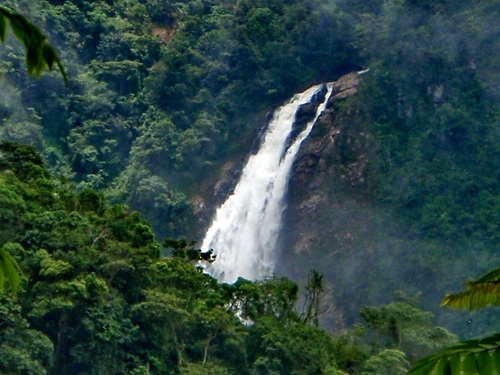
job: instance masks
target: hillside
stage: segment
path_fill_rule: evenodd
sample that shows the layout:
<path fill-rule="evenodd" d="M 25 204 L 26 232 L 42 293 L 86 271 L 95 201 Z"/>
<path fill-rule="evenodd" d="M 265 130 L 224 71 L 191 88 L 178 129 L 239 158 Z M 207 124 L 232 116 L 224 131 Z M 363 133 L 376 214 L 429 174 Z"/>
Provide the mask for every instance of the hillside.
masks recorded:
<path fill-rule="evenodd" d="M 500 264 L 500 198 L 498 38 L 498 7 L 495 1 L 263 0 L 154 0 L 4 0 L 1 5 L 25 14 L 46 33 L 68 71 L 68 87 L 55 70 L 36 79 L 26 74 L 23 48 L 10 34 L 0 46 L 0 140 L 31 145 L 39 151 L 7 142 L 13 153 L 23 149 L 16 164 L 28 157 L 29 172 L 2 164 L 2 223 L 0 245 L 14 253 L 26 273 L 20 305 L 5 303 L 20 328 L 26 321 L 42 334 L 26 332 L 56 359 L 55 369 L 73 369 L 96 355 L 123 358 L 138 337 L 129 337 L 116 343 L 116 356 L 93 344 L 95 329 L 68 323 L 72 330 L 88 329 L 89 345 L 101 354 L 86 354 L 88 347 L 71 347 L 71 353 L 57 352 L 59 325 L 66 324 L 61 311 L 72 306 L 81 318 L 86 314 L 132 314 L 134 306 L 159 296 L 148 290 L 155 277 L 137 280 L 137 290 L 124 291 L 125 284 L 113 284 L 113 272 L 137 272 L 127 259 L 145 256 L 149 267 L 157 267 L 159 253 L 171 255 L 175 248 L 158 245 L 168 238 L 201 241 L 215 209 L 232 190 L 250 152 L 254 151 L 270 113 L 294 94 L 318 83 L 337 81 L 352 71 L 368 70 L 346 95 L 332 100 L 303 147 L 292 174 L 276 272 L 305 287 L 312 268 L 323 274 L 325 312 L 319 322 L 337 337 L 334 343 L 307 324 L 306 340 L 319 335 L 333 350 L 317 361 L 323 367 L 296 374 L 336 374 L 337 367 L 352 374 L 362 373 L 365 360 L 385 348 L 403 350 L 410 362 L 433 346 L 427 342 L 421 347 L 397 347 L 395 338 L 359 314 L 363 307 L 397 303 L 432 311 L 437 316 L 429 326 L 442 325 L 463 337 L 491 333 L 500 322 L 492 309 L 470 317 L 437 308 L 444 294 L 458 290 L 463 279 L 474 278 Z M 264 317 L 254 336 L 224 310 L 224 335 L 210 338 L 219 321 L 202 322 L 203 338 L 196 336 L 198 318 L 189 314 L 180 329 L 189 331 L 190 343 L 170 344 L 168 354 L 153 354 L 161 358 L 152 373 L 203 373 L 204 348 L 213 345 L 213 374 L 234 374 L 240 359 L 217 357 L 224 345 L 244 347 L 248 374 L 284 374 L 303 365 L 300 361 L 274 368 L 274 357 L 256 351 L 253 340 L 279 342 L 287 327 L 268 322 L 282 313 L 301 295 L 290 282 L 279 278 L 267 284 L 241 284 L 248 294 L 255 288 L 287 289 L 290 298 L 283 303 L 270 297 L 273 318 Z M 199 282 L 193 295 L 239 293 L 198 273 L 188 262 L 179 262 L 184 277 Z M 136 352 L 122 369 L 85 367 L 80 374 L 144 373 L 146 352 Z M 59 273 L 77 289 L 61 289 L 64 299 L 38 292 L 37 282 L 57 283 Z M 172 303 L 167 314 L 192 312 L 177 299 L 186 291 L 177 285 L 165 292 Z M 95 286 L 106 290 L 102 297 L 78 289 L 82 279 L 95 276 Z M 360 342 L 351 329 L 361 321 L 370 332 Z M 203 301 L 199 307 L 218 310 L 229 300 Z M 177 331 L 157 340 L 155 350 L 179 336 Z M 73 292 L 97 309 L 80 310 Z M 36 173 L 36 188 L 23 181 L 23 173 Z M 301 309 L 296 310 L 289 323 L 299 331 Z M 116 301 L 116 311 L 99 311 L 108 301 Z M 45 298 L 49 302 L 34 312 L 34 300 Z M 135 325 L 150 318 L 126 315 Z M 40 350 L 39 360 L 46 369 L 50 360 Z M 175 258 L 165 258 L 166 267 L 178 267 Z M 85 261 L 75 255 L 84 246 Z M 286 349 L 290 362 L 297 354 Z M 177 361 L 185 355 L 187 368 Z M 125 228 L 112 229 L 114 220 Z M 36 320 L 45 313 L 48 323 Z M 22 237 L 27 227 L 32 238 Z M 116 328 L 115 337 L 126 329 Z M 277 335 L 265 336 L 265 329 Z M 32 273 L 45 279 L 32 279 Z"/>

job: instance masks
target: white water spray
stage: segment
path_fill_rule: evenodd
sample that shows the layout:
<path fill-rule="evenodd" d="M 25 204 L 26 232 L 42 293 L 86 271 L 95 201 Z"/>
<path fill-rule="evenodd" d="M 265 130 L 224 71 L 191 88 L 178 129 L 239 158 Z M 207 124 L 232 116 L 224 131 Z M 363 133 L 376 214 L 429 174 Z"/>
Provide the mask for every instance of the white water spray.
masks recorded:
<path fill-rule="evenodd" d="M 234 192 L 217 210 L 215 218 L 206 234 L 201 247 L 202 252 L 213 248 L 217 258 L 213 264 L 206 267 L 206 271 L 223 282 L 233 282 L 240 276 L 251 280 L 260 279 L 272 275 L 276 261 L 275 251 L 285 204 L 284 199 L 287 189 L 290 171 L 297 153 L 303 140 L 309 135 L 316 120 L 325 108 L 332 89 L 332 84 L 328 84 L 325 99 L 318 107 L 314 117 L 288 148 L 287 138 L 291 132 L 298 107 L 309 102 L 323 85 L 317 85 L 294 97 L 275 112 L 257 153 L 249 158 Z"/>

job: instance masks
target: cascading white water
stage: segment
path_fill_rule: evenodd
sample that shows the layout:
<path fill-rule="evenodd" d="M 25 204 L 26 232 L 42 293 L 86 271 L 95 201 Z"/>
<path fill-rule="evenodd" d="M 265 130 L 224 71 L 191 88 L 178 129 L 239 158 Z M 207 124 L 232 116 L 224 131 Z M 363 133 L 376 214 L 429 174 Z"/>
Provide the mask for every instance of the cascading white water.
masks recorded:
<path fill-rule="evenodd" d="M 252 280 L 261 279 L 272 274 L 275 266 L 275 249 L 281 224 L 281 219 L 285 206 L 284 198 L 286 193 L 291 167 L 302 142 L 310 133 L 315 122 L 325 107 L 332 90 L 332 85 L 328 84 L 325 99 L 318 107 L 314 119 L 309 122 L 288 148 L 287 138 L 291 132 L 296 113 L 300 105 L 308 103 L 314 95 L 320 90 L 322 85 L 312 87 L 302 93 L 296 95 L 287 103 L 276 110 L 257 153 L 249 158 L 234 192 L 216 212 L 215 218 L 206 234 L 201 247 L 202 252 L 213 248 L 217 258 L 213 264 L 206 267 L 206 271 L 223 282 L 233 282 L 240 276 Z"/>

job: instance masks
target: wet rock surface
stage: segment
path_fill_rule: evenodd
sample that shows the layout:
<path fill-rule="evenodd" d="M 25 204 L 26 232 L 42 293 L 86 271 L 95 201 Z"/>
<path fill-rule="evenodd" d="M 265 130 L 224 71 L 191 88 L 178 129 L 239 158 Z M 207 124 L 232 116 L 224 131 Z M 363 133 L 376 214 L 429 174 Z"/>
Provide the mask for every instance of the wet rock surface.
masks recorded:
<path fill-rule="evenodd" d="M 326 282 L 335 290 L 335 286 L 341 286 L 343 290 L 349 290 L 348 284 L 359 278 L 360 267 L 356 266 L 356 271 L 352 271 L 354 263 L 358 263 L 358 257 L 362 256 L 368 259 L 374 242 L 381 242 L 373 236 L 379 226 L 383 226 L 382 220 L 378 221 L 368 198 L 370 188 L 367 176 L 368 150 L 371 143 L 370 137 L 359 125 L 361 121 L 356 121 L 359 104 L 351 105 L 349 101 L 355 98 L 361 76 L 355 72 L 342 77 L 333 84 L 333 90 L 326 109 L 318 119 L 310 135 L 304 142 L 296 160 L 290 177 L 287 207 L 285 212 L 280 242 L 281 260 L 277 272 L 300 282 L 312 268 L 324 274 Z M 341 327 L 343 323 L 335 318 L 335 322 L 325 323 Z M 341 296 L 342 304 L 349 310 L 345 296 Z M 334 315 L 341 316 L 342 312 L 337 309 Z M 336 300 L 334 291 L 331 299 Z M 332 315 L 324 318 L 332 320 Z"/>
<path fill-rule="evenodd" d="M 324 180 L 326 175 L 330 175 L 339 179 L 345 184 L 354 188 L 363 189 L 367 187 L 366 183 L 367 147 L 370 141 L 369 137 L 357 127 L 352 127 L 349 118 L 346 113 L 341 111 L 339 107 L 344 100 L 356 94 L 360 76 L 355 72 L 342 77 L 333 84 L 334 88 L 330 97 L 327 108 L 319 118 L 308 139 L 305 140 L 295 163 L 290 182 L 291 189 L 302 189 L 307 186 L 307 191 L 311 187 L 321 185 L 320 181 Z"/>

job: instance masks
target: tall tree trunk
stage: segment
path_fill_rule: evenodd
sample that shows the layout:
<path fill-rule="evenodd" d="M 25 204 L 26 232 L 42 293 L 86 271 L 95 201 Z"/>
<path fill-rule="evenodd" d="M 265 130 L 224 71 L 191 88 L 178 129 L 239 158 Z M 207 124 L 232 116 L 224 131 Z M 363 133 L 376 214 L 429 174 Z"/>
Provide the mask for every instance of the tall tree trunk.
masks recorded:
<path fill-rule="evenodd" d="M 211 333 L 208 335 L 206 343 L 204 349 L 203 364 L 207 364 L 206 363 L 208 356 L 208 351 L 212 340 L 217 336 L 217 332 L 212 333 L 214 334 Z"/>

